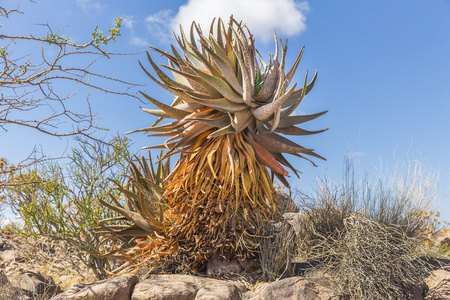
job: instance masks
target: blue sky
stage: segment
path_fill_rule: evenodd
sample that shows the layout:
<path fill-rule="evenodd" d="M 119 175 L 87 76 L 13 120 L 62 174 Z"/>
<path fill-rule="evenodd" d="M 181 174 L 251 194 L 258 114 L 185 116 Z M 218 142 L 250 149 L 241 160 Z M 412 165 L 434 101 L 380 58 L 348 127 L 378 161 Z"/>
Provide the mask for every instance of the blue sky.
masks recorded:
<path fill-rule="evenodd" d="M 316 176 L 327 174 L 335 181 L 339 181 L 345 155 L 355 158 L 363 170 L 373 173 L 379 168 L 392 169 L 397 162 L 417 159 L 440 173 L 440 200 L 450 197 L 450 160 L 448 156 L 450 145 L 450 0 L 387 0 L 367 1 L 333 0 L 311 1 L 276 0 L 199 0 L 155 1 L 135 0 L 125 1 L 87 0 L 67 1 L 47 0 L 36 3 L 17 1 L 25 15 L 1 21 L 5 24 L 0 30 L 8 34 L 22 34 L 43 32 L 33 24 L 47 22 L 51 27 L 57 29 L 70 25 L 61 32 L 76 41 L 87 41 L 96 25 L 105 32 L 111 27 L 116 17 L 125 16 L 121 36 L 111 49 L 120 52 L 139 52 L 153 46 L 168 50 L 178 23 L 189 24 L 193 18 L 206 27 L 214 15 L 227 19 L 231 12 L 235 17 L 244 20 L 256 37 L 256 45 L 262 55 L 268 57 L 267 52 L 274 52 L 273 29 L 277 30 L 279 38 L 289 39 L 287 65 L 291 65 L 302 45 L 307 46 L 294 81 L 301 82 L 307 69 L 311 75 L 317 69 L 319 73 L 315 87 L 298 109 L 298 113 L 313 113 L 328 110 L 327 114 L 307 125 L 312 130 L 331 127 L 329 131 L 318 135 L 294 139 L 303 146 L 315 149 L 317 153 L 327 158 L 326 162 L 317 160 L 318 167 L 314 168 L 305 161 L 293 159 L 293 165 L 304 173 L 300 179 L 290 177 L 291 185 L 308 190 Z M 94 110 L 100 118 L 99 125 L 110 128 L 110 132 L 98 134 L 106 137 L 148 126 L 153 119 L 138 108 L 144 105 L 135 99 L 108 96 L 94 91 L 90 97 Z M 37 145 L 41 145 L 45 153 L 56 155 L 62 153 L 71 142 L 40 134 L 31 130 L 10 126 L 8 132 L 0 132 L 0 155 L 13 163 L 21 160 Z M 99 66 L 99 70 L 126 80 L 148 85 L 140 89 L 157 99 L 170 102 L 171 96 L 149 80 L 138 66 L 138 59 L 146 64 L 144 53 L 136 56 L 109 60 Z M 134 133 L 131 137 L 136 148 L 160 142 Z M 450 220 L 450 205 L 446 199 L 440 207 L 442 219 Z M 86 97 L 90 91 L 82 89 L 72 101 Z M 0 1 L 2 6 L 7 6 L 9 1 Z"/>

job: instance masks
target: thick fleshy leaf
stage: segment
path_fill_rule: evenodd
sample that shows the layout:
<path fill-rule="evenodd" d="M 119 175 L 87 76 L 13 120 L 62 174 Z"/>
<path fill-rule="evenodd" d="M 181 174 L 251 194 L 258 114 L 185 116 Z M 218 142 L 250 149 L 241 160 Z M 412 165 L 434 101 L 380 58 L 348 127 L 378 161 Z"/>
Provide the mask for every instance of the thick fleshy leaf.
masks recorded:
<path fill-rule="evenodd" d="M 153 61 L 149 53 L 147 52 L 146 51 L 147 57 L 149 61 L 156 73 L 163 83 L 173 88 L 184 90 L 192 90 L 191 86 L 187 86 L 176 81 L 171 78 L 164 73 Z M 142 64 L 141 67 L 143 68 Z"/>
<path fill-rule="evenodd" d="M 298 145 L 291 141 L 286 139 L 282 139 L 278 136 L 273 133 L 266 136 L 256 135 L 258 134 L 253 134 L 254 139 L 265 148 L 270 152 L 279 153 L 288 153 L 292 154 L 295 153 L 305 153 L 312 152 L 312 149 L 307 149 L 303 147 Z"/>
<path fill-rule="evenodd" d="M 181 147 L 191 140 L 199 135 L 204 132 L 214 127 L 211 127 L 213 126 L 207 124 L 201 123 L 194 123 L 193 125 L 185 130 L 182 137 L 173 148 Z"/>
<path fill-rule="evenodd" d="M 253 114 L 255 118 L 261 121 L 268 121 L 273 115 L 281 106 L 288 97 L 294 92 L 296 86 L 295 84 L 292 88 L 280 97 L 276 99 L 272 102 L 259 107 L 253 110 Z"/>
<path fill-rule="evenodd" d="M 285 118 L 280 120 L 280 121 L 277 128 L 286 128 L 291 126 L 296 125 L 313 120 L 323 115 L 329 111 L 324 111 L 319 113 L 308 115 L 293 116 L 289 116 Z"/>
<path fill-rule="evenodd" d="M 300 52 L 291 68 L 286 75 L 285 80 L 285 84 L 288 86 L 290 83 L 297 69 L 303 54 L 304 50 L 305 50 L 305 46 L 303 46 Z"/>
<path fill-rule="evenodd" d="M 149 224 L 149 220 L 144 218 L 143 216 L 139 214 L 114 205 L 109 204 L 109 203 L 99 199 L 100 202 L 105 206 L 113 210 L 122 215 L 135 224 L 146 231 L 151 234 L 158 232 L 157 228 Z"/>
<path fill-rule="evenodd" d="M 197 58 L 195 56 L 192 52 L 188 51 L 188 50 L 180 38 L 178 38 L 175 34 L 175 38 L 186 59 L 186 61 L 190 61 L 188 62 L 193 65 L 197 68 L 201 69 L 205 69 L 206 68 L 204 64 Z M 180 25 L 180 30 L 182 34 L 183 35 L 184 35 L 183 30 Z"/>
<path fill-rule="evenodd" d="M 290 185 L 284 176 L 281 175 L 277 173 L 275 173 L 275 176 L 279 179 L 281 183 L 289 189 L 290 189 Z"/>
<path fill-rule="evenodd" d="M 179 70 L 184 70 L 182 71 L 191 75 L 195 75 L 195 73 L 188 65 L 178 53 L 174 46 L 172 45 L 171 44 L 171 48 L 175 58 L 177 59 Z M 185 77 L 185 78 L 189 83 L 193 90 L 194 90 L 201 93 L 205 93 L 207 92 L 203 86 L 194 81 L 187 77 Z"/>
<path fill-rule="evenodd" d="M 242 60 L 240 56 L 239 54 L 238 56 L 237 50 L 233 50 L 237 59 L 242 75 L 243 96 L 243 99 L 245 103 L 249 106 L 255 106 L 253 105 L 252 104 L 252 97 L 254 89 L 252 83 L 253 82 L 251 78 L 247 68 L 245 64 Z"/>
<path fill-rule="evenodd" d="M 248 107 L 244 104 L 240 104 L 234 103 L 230 101 L 225 98 L 215 99 L 211 99 L 207 100 L 196 98 L 192 98 L 194 101 L 198 103 L 218 110 L 226 113 L 231 112 L 237 112 L 245 109 Z"/>
<path fill-rule="evenodd" d="M 220 78 L 207 74 L 201 70 L 195 69 L 194 70 L 198 76 L 199 76 L 206 81 L 212 86 L 227 99 L 232 102 L 239 104 L 244 103 L 242 96 L 237 93 L 226 81 Z"/>
<path fill-rule="evenodd" d="M 173 107 L 160 102 L 142 92 L 140 92 L 144 97 L 156 106 L 162 110 L 166 113 L 172 118 L 177 119 L 181 119 L 190 114 L 191 113 L 181 110 L 177 109 Z"/>
<path fill-rule="evenodd" d="M 182 103 L 184 104 L 175 105 L 171 105 L 171 107 L 173 107 L 179 110 L 185 111 L 189 113 L 200 107 L 201 106 L 194 104 L 196 103 Z M 141 109 L 142 110 L 148 113 L 159 117 L 166 118 L 171 118 L 171 116 L 163 111 L 162 110 L 148 109 L 140 107 Z"/>
<path fill-rule="evenodd" d="M 243 30 L 243 26 L 234 20 L 234 21 L 237 26 L 237 30 L 232 29 L 237 37 L 235 40 L 239 43 L 241 50 L 240 52 L 243 58 L 243 62 L 249 72 L 250 80 L 251 82 L 255 82 L 256 75 L 254 62 L 255 64 L 255 54 L 253 50 L 250 46 L 252 37 L 250 35 L 250 40 L 247 39 Z M 254 94 L 253 85 L 252 83 L 252 95 Z"/>
<path fill-rule="evenodd" d="M 235 129 L 233 128 L 231 124 L 229 126 L 219 129 L 215 131 L 208 136 L 209 139 L 212 138 L 225 134 L 234 133 L 236 133 Z"/>
<path fill-rule="evenodd" d="M 274 114 L 274 117 L 272 121 L 272 124 L 270 128 L 270 133 L 274 131 L 277 127 L 279 123 L 280 120 L 281 108 L 280 106 Z"/>
<path fill-rule="evenodd" d="M 287 87 L 285 83 L 285 74 L 284 69 L 285 65 L 285 61 L 287 46 L 283 47 L 283 43 L 280 39 L 281 59 L 278 69 L 278 81 L 276 90 L 275 97 L 276 98 L 280 97 L 283 92 Z"/>
<path fill-rule="evenodd" d="M 193 54 L 195 58 L 202 62 L 202 64 L 206 67 L 204 68 L 199 68 L 202 70 L 208 70 L 211 75 L 216 77 L 221 76 L 219 72 L 211 63 L 205 56 L 205 55 L 200 52 L 197 48 L 188 41 L 187 40 L 182 30 L 181 32 L 181 36 L 184 45 L 189 52 Z M 193 64 L 192 67 L 197 68 Z"/>
<path fill-rule="evenodd" d="M 210 35 L 209 39 L 211 43 L 213 52 L 218 56 L 227 64 L 231 67 L 234 74 L 236 75 L 234 62 L 231 61 L 230 58 L 227 53 L 227 49 L 220 45 L 219 44 L 214 37 L 215 36 Z"/>
<path fill-rule="evenodd" d="M 206 98 L 218 98 L 223 96 L 214 88 L 214 87 L 201 77 L 187 72 L 185 72 L 185 70 L 189 70 L 186 68 L 182 68 L 181 70 L 177 70 L 167 66 L 163 66 L 166 68 L 170 70 L 175 74 L 179 74 L 180 75 L 190 82 L 190 83 L 195 82 L 196 86 L 202 86 L 202 90 L 198 89 L 194 92 L 193 91 L 189 91 L 189 93 L 194 93 L 201 94 Z M 190 70 L 192 71 L 192 69 L 189 69 Z"/>
<path fill-rule="evenodd" d="M 125 134 L 128 134 L 140 132 L 156 132 L 154 131 L 161 132 L 169 132 L 175 130 L 175 129 L 180 127 L 184 125 L 178 122 L 173 122 L 171 123 L 158 126 L 154 126 L 140 129 L 128 132 Z"/>
<path fill-rule="evenodd" d="M 160 53 L 161 55 L 169 59 L 169 61 L 170 61 L 178 66 L 179 62 L 178 61 L 175 57 L 171 55 L 167 52 L 161 50 L 157 48 L 149 46 L 151 47 L 148 47 L 156 52 Z"/>
<path fill-rule="evenodd" d="M 305 152 L 304 154 L 315 157 L 322 160 L 326 161 L 327 160 L 323 157 L 319 155 L 314 152 Z"/>
<path fill-rule="evenodd" d="M 198 121 L 207 124 L 212 125 L 210 126 L 221 128 L 229 126 L 232 123 L 227 115 L 222 115 L 222 116 L 215 118 L 191 118 L 187 120 L 189 120 Z"/>
<path fill-rule="evenodd" d="M 296 100 L 295 103 L 283 111 L 281 115 L 281 118 L 284 118 L 290 115 L 299 105 L 304 97 L 305 96 L 308 94 L 311 89 L 308 89 L 308 86 L 306 81 L 307 79 L 308 73 L 307 71 L 305 78 L 304 88 L 300 89 L 302 92 L 304 91 L 299 98 L 299 99 Z M 314 82 L 317 75 L 317 70 L 316 72 L 313 79 L 312 80 L 312 85 L 314 84 L 313 81 Z"/>
<path fill-rule="evenodd" d="M 159 145 L 147 146 L 141 147 L 139 150 L 159 149 L 170 149 L 178 143 L 176 142 L 171 142 L 173 143 L 157 144 Z"/>
<path fill-rule="evenodd" d="M 299 178 L 299 172 L 301 173 L 300 171 L 296 170 L 285 158 L 281 153 L 272 153 L 272 154 L 279 162 L 293 171 L 295 175 Z"/>
<path fill-rule="evenodd" d="M 249 109 L 234 113 L 234 116 L 230 116 L 231 122 L 237 134 L 238 133 L 242 131 L 246 128 L 247 128 L 250 123 L 254 121 L 251 111 Z"/>
<path fill-rule="evenodd" d="M 143 69 L 147 76 L 149 76 L 152 80 L 163 88 L 172 93 L 183 100 L 188 103 L 193 102 L 184 92 L 185 91 L 181 91 L 169 86 L 163 82 L 162 82 L 149 73 L 139 62 L 140 65 L 142 69 Z"/>
<path fill-rule="evenodd" d="M 222 75 L 235 91 L 241 95 L 243 94 L 243 88 L 240 84 L 235 74 L 233 69 L 230 64 L 228 59 L 224 60 L 211 50 L 209 48 L 205 48 L 208 53 L 210 56 L 214 61 L 218 67 Z"/>
<path fill-rule="evenodd" d="M 321 133 L 328 130 L 329 128 L 321 130 L 315 131 L 311 131 L 305 130 L 294 126 L 290 126 L 292 127 L 280 128 L 276 129 L 275 132 L 281 133 L 287 135 L 294 135 L 298 136 L 305 135 L 309 135 Z"/>
<path fill-rule="evenodd" d="M 246 136 L 245 135 L 246 142 L 250 144 L 253 148 L 255 152 L 256 156 L 258 160 L 259 161 L 268 167 L 274 172 L 280 174 L 284 176 L 288 176 L 289 175 L 287 171 L 283 168 L 269 151 L 263 146 L 256 141 L 251 139 Z"/>
<path fill-rule="evenodd" d="M 177 70 L 175 69 L 175 65 L 170 61 L 169 60 L 169 65 L 171 70 L 172 70 L 173 77 L 175 78 L 175 82 L 176 81 L 192 89 L 194 88 L 192 86 L 188 79 L 184 76 L 183 76 L 178 73 L 173 71 L 173 70 Z M 164 64 L 163 67 L 165 67 Z"/>
<path fill-rule="evenodd" d="M 281 108 L 284 109 L 288 107 L 292 106 L 298 102 L 302 100 L 304 92 L 302 87 L 292 93 L 292 95 L 282 104 Z"/>
<path fill-rule="evenodd" d="M 264 82 L 262 87 L 259 93 L 253 98 L 257 101 L 265 102 L 268 101 L 275 91 L 277 85 L 278 71 L 278 63 L 279 62 L 275 61 L 268 71 L 268 73 L 264 79 Z"/>
<path fill-rule="evenodd" d="M 146 109 L 141 107 L 141 111 L 142 110 L 150 114 L 160 117 L 166 118 L 170 118 L 170 116 L 168 114 L 161 110 L 150 109 Z"/>

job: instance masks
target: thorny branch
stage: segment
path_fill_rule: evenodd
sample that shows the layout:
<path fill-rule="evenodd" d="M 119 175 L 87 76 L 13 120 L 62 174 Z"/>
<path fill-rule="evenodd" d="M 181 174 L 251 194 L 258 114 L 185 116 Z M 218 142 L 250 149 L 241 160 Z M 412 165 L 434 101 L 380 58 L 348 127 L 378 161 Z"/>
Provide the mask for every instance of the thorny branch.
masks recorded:
<path fill-rule="evenodd" d="M 93 67 L 114 56 L 135 54 L 109 53 L 101 48 L 114 40 L 120 35 L 121 17 L 115 20 L 115 27 L 111 28 L 106 36 L 96 27 L 92 33 L 92 39 L 85 43 L 75 43 L 68 38 L 60 34 L 60 30 L 54 32 L 48 24 L 39 24 L 46 29 L 45 36 L 0 34 L 0 39 L 6 46 L 0 46 L 0 129 L 6 132 L 11 125 L 28 127 L 53 136 L 62 137 L 79 135 L 92 138 L 91 134 L 97 129 L 94 122 L 95 118 L 88 97 L 83 100 L 76 98 L 76 108 L 85 107 L 85 111 L 80 113 L 73 106 L 79 87 L 85 87 L 107 93 L 138 98 L 132 89 L 139 85 L 124 80 L 96 72 Z M 18 8 L 10 9 L 0 6 L 0 17 L 9 18 L 16 13 L 24 14 Z M 69 92 L 61 90 L 61 86 L 66 87 L 68 83 L 74 89 Z M 30 49 L 30 53 L 18 54 L 22 49 Z M 36 56 L 38 48 L 40 53 Z"/>

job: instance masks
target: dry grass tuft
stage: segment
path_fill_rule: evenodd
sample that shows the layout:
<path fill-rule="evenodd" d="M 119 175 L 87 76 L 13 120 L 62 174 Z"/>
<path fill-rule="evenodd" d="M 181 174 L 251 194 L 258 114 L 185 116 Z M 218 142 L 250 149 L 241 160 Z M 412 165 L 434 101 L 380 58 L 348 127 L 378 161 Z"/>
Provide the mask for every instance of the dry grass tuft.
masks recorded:
<path fill-rule="evenodd" d="M 259 258 L 261 266 L 262 276 L 262 280 L 267 281 L 273 281 L 293 274 L 292 258 L 295 253 L 295 232 L 290 224 L 285 220 L 281 222 L 267 226 L 263 237 L 260 238 L 259 243 L 260 254 Z"/>
<path fill-rule="evenodd" d="M 15 287 L 10 283 L 5 274 L 3 270 L 0 270 L 0 299 L 11 299 L 22 300 L 29 299 L 19 288 Z"/>
<path fill-rule="evenodd" d="M 39 243 L 21 249 L 21 252 L 25 259 L 24 264 L 28 265 L 29 268 L 47 275 L 52 276 L 55 282 L 62 290 L 66 290 L 76 284 L 94 282 L 98 279 L 92 271 L 81 262 L 76 251 L 73 246 L 66 242 L 61 241 L 53 243 L 54 247 L 48 248 Z M 47 239 L 48 243 L 51 240 Z"/>
<path fill-rule="evenodd" d="M 287 269 L 281 262 L 288 264 L 290 259 L 296 262 L 301 262 L 307 267 L 302 270 L 306 276 L 321 273 L 328 277 L 339 294 L 349 296 L 353 299 L 407 299 L 415 288 L 420 288 L 433 267 L 423 259 L 428 254 L 425 244 L 430 234 L 436 230 L 438 225 L 432 207 L 437 190 L 437 176 L 432 172 L 424 172 L 420 163 L 411 163 L 398 167 L 395 173 L 390 177 L 378 175 L 374 182 L 367 176 L 358 180 L 351 162 L 347 161 L 344 174 L 344 182 L 340 185 L 334 185 L 327 179 L 319 181 L 317 192 L 314 196 L 300 195 L 300 207 L 301 219 L 294 229 L 288 227 L 278 232 L 271 238 L 262 243 L 261 262 L 267 276 L 272 279 L 283 274 Z M 291 248 L 295 243 L 295 257 L 290 258 Z"/>

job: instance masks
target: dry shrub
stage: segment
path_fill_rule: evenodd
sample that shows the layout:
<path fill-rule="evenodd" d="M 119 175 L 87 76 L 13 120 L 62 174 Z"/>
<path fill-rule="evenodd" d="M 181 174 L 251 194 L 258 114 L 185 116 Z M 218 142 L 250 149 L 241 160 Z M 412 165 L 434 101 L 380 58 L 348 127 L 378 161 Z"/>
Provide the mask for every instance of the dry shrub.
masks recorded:
<path fill-rule="evenodd" d="M 3 270 L 0 269 L 0 299 L 11 299 L 22 300 L 29 299 L 20 289 L 14 286 L 10 283 Z"/>
<path fill-rule="evenodd" d="M 264 237 L 260 237 L 259 244 L 260 253 L 259 258 L 261 266 L 262 278 L 265 281 L 273 281 L 292 274 L 293 270 L 292 267 L 292 259 L 295 252 L 295 233 L 289 222 L 283 221 L 278 223 L 270 225 L 265 228 Z"/>
<path fill-rule="evenodd" d="M 337 292 L 355 299 L 407 299 L 414 288 L 423 286 L 423 279 L 430 274 L 432 266 L 422 259 L 426 254 L 425 243 L 430 231 L 436 228 L 434 220 L 429 212 L 437 190 L 437 176 L 433 173 L 424 173 L 420 163 L 411 163 L 399 167 L 392 177 L 380 176 L 373 182 L 366 176 L 361 180 L 356 176 L 351 162 L 347 160 L 343 185 L 332 185 L 328 179 L 319 181 L 316 197 L 302 195 L 300 209 L 304 216 L 296 237 L 297 252 L 295 260 L 308 263 L 310 268 L 305 271 L 307 275 L 312 271 L 321 271 L 329 277 Z"/>
<path fill-rule="evenodd" d="M 78 249 L 69 242 L 61 241 L 55 241 L 49 238 L 35 239 L 29 236 L 26 241 L 28 242 L 27 246 L 18 249 L 24 259 L 23 264 L 34 271 L 51 276 L 55 282 L 62 290 L 66 290 L 76 284 L 94 282 L 98 279 L 93 271 L 82 262 L 79 257 Z"/>
<path fill-rule="evenodd" d="M 274 281 L 292 275 L 294 271 L 294 268 L 292 259 L 295 253 L 295 232 L 287 216 L 298 212 L 298 208 L 292 199 L 290 192 L 285 187 L 280 184 L 276 184 L 275 187 L 278 195 L 284 204 L 283 207 L 277 205 L 277 209 L 283 214 L 283 218 L 276 218 L 262 229 L 261 235 L 258 239 L 260 272 L 253 275 L 260 275 L 261 279 L 265 281 Z"/>

